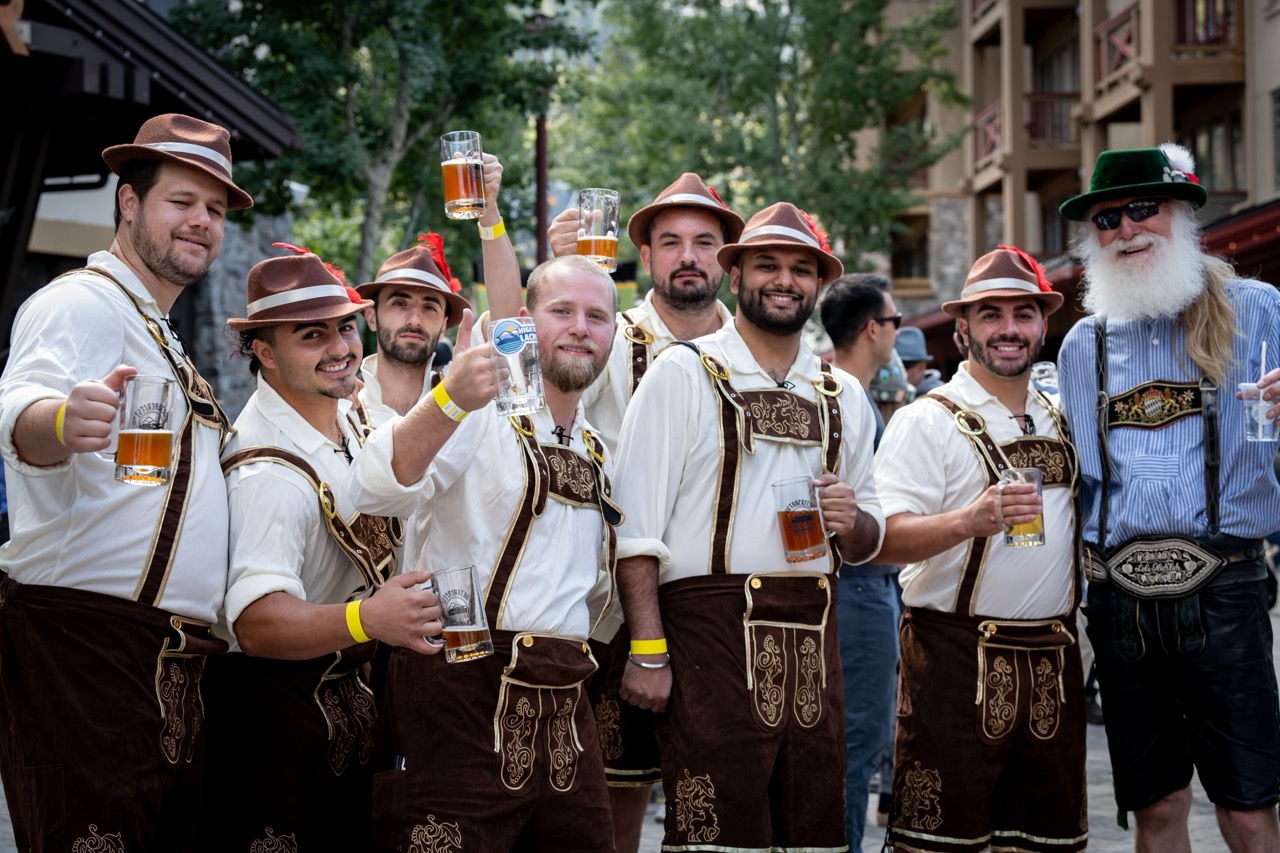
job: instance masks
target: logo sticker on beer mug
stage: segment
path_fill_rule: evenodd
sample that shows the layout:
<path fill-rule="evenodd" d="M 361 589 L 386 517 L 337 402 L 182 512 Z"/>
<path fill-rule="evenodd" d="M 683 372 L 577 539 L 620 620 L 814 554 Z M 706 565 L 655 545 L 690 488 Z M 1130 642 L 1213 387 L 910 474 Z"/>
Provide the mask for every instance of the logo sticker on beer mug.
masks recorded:
<path fill-rule="evenodd" d="M 536 346 L 536 330 L 534 326 L 520 323 L 511 318 L 494 322 L 492 337 L 494 346 L 498 353 L 509 356 L 519 353 L 526 344 L 532 344 Z"/>

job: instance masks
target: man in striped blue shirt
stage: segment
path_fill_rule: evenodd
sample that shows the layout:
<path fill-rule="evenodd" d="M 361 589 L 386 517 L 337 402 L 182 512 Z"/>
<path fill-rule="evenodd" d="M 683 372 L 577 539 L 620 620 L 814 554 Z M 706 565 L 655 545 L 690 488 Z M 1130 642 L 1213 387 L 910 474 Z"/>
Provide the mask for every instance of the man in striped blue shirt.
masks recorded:
<path fill-rule="evenodd" d="M 1167 144 L 1158 148 L 1108 151 L 1100 155 L 1088 191 L 1062 204 L 1062 216 L 1085 224 L 1078 248 L 1085 267 L 1084 305 L 1090 316 L 1071 329 L 1060 352 L 1061 398 L 1081 461 L 1082 534 L 1088 578 L 1088 632 L 1097 656 L 1116 797 L 1122 815 L 1135 811 L 1137 851 L 1191 851 L 1187 825 L 1193 767 L 1216 808 L 1220 829 L 1231 850 L 1280 850 L 1275 806 L 1280 788 L 1280 708 L 1272 662 L 1272 631 L 1266 613 L 1262 538 L 1280 526 L 1280 488 L 1271 470 L 1275 443 L 1245 441 L 1243 402 L 1236 397 L 1236 384 L 1260 380 L 1262 343 L 1274 355 L 1280 352 L 1280 293 L 1265 283 L 1237 278 L 1228 262 L 1202 253 L 1194 211 L 1208 200 L 1186 149 Z M 1266 399 L 1280 398 L 1280 370 L 1264 376 Z"/>

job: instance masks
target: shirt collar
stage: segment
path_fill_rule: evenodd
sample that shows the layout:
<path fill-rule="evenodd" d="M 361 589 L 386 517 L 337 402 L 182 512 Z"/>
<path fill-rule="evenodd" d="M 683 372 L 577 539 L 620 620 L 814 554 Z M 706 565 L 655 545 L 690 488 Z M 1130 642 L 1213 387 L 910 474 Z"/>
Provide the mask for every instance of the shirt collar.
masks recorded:
<path fill-rule="evenodd" d="M 377 372 L 379 361 L 379 356 L 376 352 L 362 359 L 360 371 L 363 384 L 362 393 L 369 404 L 376 405 L 383 405 L 383 398 L 380 383 L 377 378 Z M 423 377 L 423 385 L 419 400 L 431 390 L 430 386 L 434 359 L 434 352 L 427 362 Z"/>
<path fill-rule="evenodd" d="M 158 316 L 163 316 L 154 297 L 131 268 L 122 260 L 109 251 L 104 250 L 92 253 L 87 259 L 87 266 L 100 268 L 106 271 L 119 281 L 138 303 L 149 308 Z"/>
<path fill-rule="evenodd" d="M 654 300 L 654 291 L 651 287 L 638 309 L 631 309 L 641 316 L 632 315 L 638 325 L 648 326 L 651 334 L 658 339 L 676 339 L 663 320 L 656 307 Z M 733 317 L 726 306 L 718 298 L 715 303 L 715 309 L 721 327 L 728 326 Z"/>
<path fill-rule="evenodd" d="M 341 449 L 317 430 L 289 405 L 267 381 L 260 372 L 257 378 L 257 407 L 263 418 L 294 443 L 304 457 L 325 448 Z M 337 420 L 342 431 L 349 439 L 353 437 L 347 414 L 352 406 L 349 400 L 338 400 Z"/>
<path fill-rule="evenodd" d="M 960 364 L 949 385 L 964 406 L 973 411 L 984 405 L 993 405 L 1005 408 L 996 396 L 986 389 L 973 377 L 968 368 L 970 362 L 966 360 Z M 1028 379 L 1024 412 L 1029 410 L 1038 403 L 1038 398 Z"/>
<path fill-rule="evenodd" d="M 759 365 L 746 342 L 739 333 L 734 318 L 723 326 L 716 334 L 722 343 L 730 368 L 739 373 L 758 376 L 764 385 L 777 386 L 778 382 Z M 798 386 L 803 382 L 812 381 L 819 376 L 816 358 L 801 336 L 796 357 L 789 369 L 785 380 Z"/>

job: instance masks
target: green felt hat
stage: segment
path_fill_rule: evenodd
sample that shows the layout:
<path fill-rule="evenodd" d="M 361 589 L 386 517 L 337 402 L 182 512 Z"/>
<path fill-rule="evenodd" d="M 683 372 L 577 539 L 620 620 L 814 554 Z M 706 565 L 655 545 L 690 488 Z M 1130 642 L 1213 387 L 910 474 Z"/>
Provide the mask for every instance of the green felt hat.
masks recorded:
<path fill-rule="evenodd" d="M 1187 201 L 1198 209 L 1206 203 L 1208 194 L 1194 173 L 1194 160 L 1183 146 L 1167 143 L 1157 148 L 1131 149 L 1107 151 L 1100 154 L 1090 180 L 1089 191 L 1067 200 L 1058 209 L 1067 220 L 1084 221 L 1090 209 L 1098 202 L 1126 197 L 1149 196 Z"/>

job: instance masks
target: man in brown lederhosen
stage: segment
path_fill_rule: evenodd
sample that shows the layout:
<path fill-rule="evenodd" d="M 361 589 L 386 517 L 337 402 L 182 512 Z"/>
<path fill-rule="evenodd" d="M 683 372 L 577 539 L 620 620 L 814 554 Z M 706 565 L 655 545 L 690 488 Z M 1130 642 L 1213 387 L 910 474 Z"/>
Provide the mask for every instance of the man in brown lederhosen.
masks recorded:
<path fill-rule="evenodd" d="M 374 427 L 409 411 L 430 389 L 439 369 L 433 370 L 436 348 L 444 331 L 461 323 L 461 311 L 470 305 L 458 292 L 460 285 L 445 262 L 442 237 L 428 232 L 418 238 L 419 245 L 394 254 L 383 263 L 373 281 L 356 286 L 361 296 L 376 303 L 363 312 L 370 328 L 376 334 L 377 352 L 366 357 L 359 368 L 363 383 L 359 395 L 360 417 Z M 519 265 L 497 204 L 503 168 L 496 155 L 484 154 L 484 190 L 487 208 L 477 222 L 481 242 L 487 293 L 493 318 L 511 317 L 520 309 Z"/>
<path fill-rule="evenodd" d="M 294 850 L 369 850 L 373 842 L 370 811 L 376 707 L 362 669 L 379 642 L 429 655 L 440 649 L 423 639 L 440 631 L 435 595 L 416 588 L 428 575 L 414 570 L 397 574 L 393 547 L 400 542 L 399 520 L 356 514 L 346 490 L 347 471 L 365 436 L 350 412 L 361 348 L 356 315 L 370 303 L 355 298 L 314 253 L 263 260 L 248 273 L 247 316 L 228 320 L 258 385 L 238 419 L 223 459 L 230 515 L 230 566 L 224 612 L 215 630 L 240 648 L 209 663 L 205 689 L 209 753 L 202 843 L 210 852 L 280 846 Z M 464 352 L 452 367 L 465 405 L 478 405 L 482 386 L 469 368 L 488 366 Z"/>
<path fill-rule="evenodd" d="M 609 364 L 583 396 L 587 417 L 612 452 L 615 448 L 628 403 L 652 360 L 675 340 L 690 340 L 714 332 L 731 319 L 730 311 L 717 297 L 724 275 L 715 255 L 722 246 L 737 239 L 745 223 L 698 174 L 687 172 L 659 193 L 653 201 L 630 215 L 626 231 L 653 283 L 642 304 L 620 312 Z M 652 786 L 662 779 L 651 715 L 618 698 L 618 690 L 630 640 L 617 605 L 592 640 L 601 668 L 591 687 L 605 761 L 618 853 L 636 853 Z M 575 206 L 557 216 L 547 231 L 555 255 L 575 254 L 579 212 Z"/>
<path fill-rule="evenodd" d="M 1064 297 L 1050 289 L 1036 263 L 1020 251 L 1002 248 L 977 260 L 958 299 L 942 305 L 955 318 L 970 355 L 951 382 L 894 414 L 876 456 L 876 479 L 887 520 L 880 560 L 904 564 L 900 576 L 906 610 L 900 625 L 900 674 L 890 838 L 896 849 L 956 852 L 988 849 L 1081 850 L 1087 842 L 1083 692 L 1075 613 L 1080 594 L 1073 495 L 1079 468 L 1060 413 L 1030 382 L 1030 370 L 1043 343 L 1048 315 L 1060 307 Z M 1028 523 L 1043 517 L 1043 545 L 1028 547 L 1006 545 L 1005 526 Z M 1043 500 L 1028 483 L 999 485 L 1001 473 L 1010 468 L 1039 468 L 1043 482 Z"/>
<path fill-rule="evenodd" d="M 19 845 L 24 850 L 113 849 L 178 851 L 191 849 L 204 758 L 200 681 L 206 655 L 226 648 L 208 632 L 224 594 L 228 513 L 218 454 L 229 423 L 168 323 L 167 314 L 179 294 L 202 277 L 218 254 L 226 212 L 249 207 L 253 200 L 233 183 L 228 131 L 183 115 L 162 115 L 144 123 L 133 144 L 108 147 L 102 157 L 120 179 L 116 194 L 116 235 L 109 251 L 91 254 L 86 268 L 61 277 L 28 299 L 15 320 L 10 358 L 0 388 L 0 445 L 7 467 L 12 536 L 0 560 L 7 577 L 0 586 L 0 767 Z M 178 387 L 170 420 L 176 447 L 167 487 L 148 488 L 114 481 L 115 463 L 94 453 L 110 448 L 121 386 L 133 374 L 168 376 Z"/>
<path fill-rule="evenodd" d="M 387 677 L 387 734 L 393 754 L 402 757 L 375 778 L 375 823 L 380 849 L 610 851 L 614 849 L 604 771 L 585 683 L 597 667 L 586 642 L 611 590 L 617 508 L 610 500 L 605 447 L 585 420 L 579 397 L 604 367 L 614 330 L 616 291 L 606 272 L 591 260 L 574 256 L 557 259 L 535 268 L 528 281 L 527 311 L 535 320 L 546 405 L 531 414 L 501 417 L 495 408 L 460 400 L 453 372 L 408 414 L 373 431 L 352 469 L 352 492 L 361 511 L 395 514 L 406 519 L 406 554 L 420 554 L 420 566 L 431 571 L 474 564 L 492 636 L 493 655 L 455 664 L 397 649 L 392 652 Z M 464 355 L 471 335 L 465 320 L 458 337 Z M 475 349 L 488 355 L 493 346 L 484 342 Z"/>
<path fill-rule="evenodd" d="M 809 217 L 791 204 L 778 203 L 751 217 L 738 241 L 720 248 L 718 259 L 739 299 L 733 322 L 687 346 L 670 346 L 651 366 L 628 409 L 620 442 L 616 494 L 627 515 L 621 533 L 619 581 L 632 643 L 620 696 L 655 713 L 667 805 L 665 847 L 683 850 L 791 849 L 846 851 L 844 728 L 834 590 L 841 554 L 852 563 L 866 561 L 878 548 L 882 522 L 872 480 L 873 413 L 855 378 L 820 361 L 800 338 L 823 283 L 839 277 L 843 267 Z M 788 563 L 770 484 L 797 476 L 817 485 L 829 539 L 822 550 Z"/>

